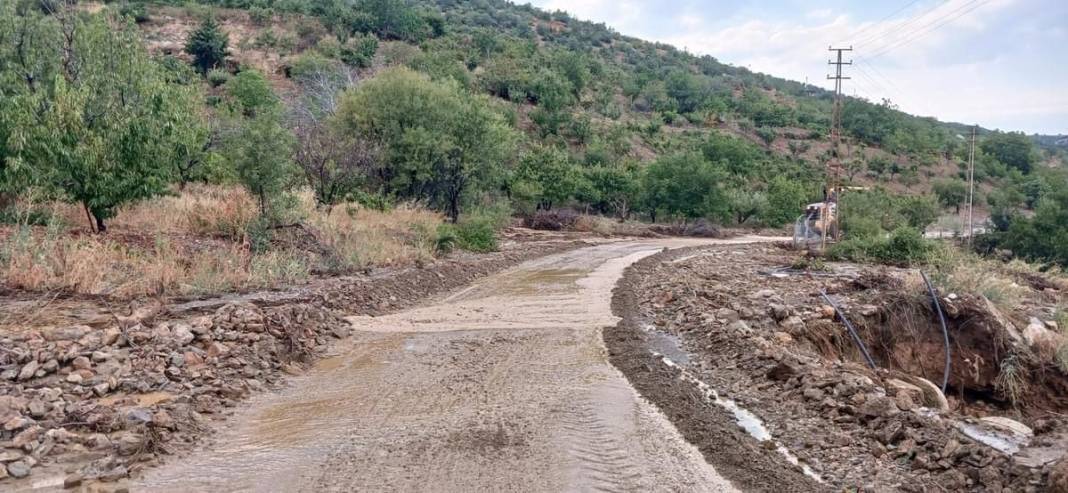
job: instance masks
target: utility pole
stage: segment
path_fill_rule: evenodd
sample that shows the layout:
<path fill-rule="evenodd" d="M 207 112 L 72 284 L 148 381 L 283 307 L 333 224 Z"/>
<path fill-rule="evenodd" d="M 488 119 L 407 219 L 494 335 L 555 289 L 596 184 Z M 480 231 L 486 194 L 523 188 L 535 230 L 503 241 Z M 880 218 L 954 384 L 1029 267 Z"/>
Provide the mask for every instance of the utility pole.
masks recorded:
<path fill-rule="evenodd" d="M 822 248 L 826 249 L 827 236 L 832 204 L 836 210 L 835 223 L 838 219 L 837 212 L 842 170 L 842 166 L 839 156 L 839 145 L 841 138 L 841 114 L 843 81 L 851 78 L 843 75 L 843 66 L 852 65 L 852 60 L 843 61 L 843 52 L 852 51 L 852 47 L 844 48 L 829 47 L 829 51 L 836 53 L 836 59 L 829 60 L 827 64 L 835 66 L 835 75 L 828 75 L 826 79 L 835 81 L 835 96 L 833 110 L 831 130 L 831 158 L 827 164 L 827 184 L 825 193 L 824 210 L 821 214 L 822 230 Z M 836 227 L 834 239 L 838 239 L 838 227 Z"/>
<path fill-rule="evenodd" d="M 977 128 L 973 124 L 969 157 L 969 182 L 967 229 L 968 228 L 967 244 L 972 246 L 974 232 L 973 225 L 974 179 L 974 170 L 975 166 L 974 162 Z"/>

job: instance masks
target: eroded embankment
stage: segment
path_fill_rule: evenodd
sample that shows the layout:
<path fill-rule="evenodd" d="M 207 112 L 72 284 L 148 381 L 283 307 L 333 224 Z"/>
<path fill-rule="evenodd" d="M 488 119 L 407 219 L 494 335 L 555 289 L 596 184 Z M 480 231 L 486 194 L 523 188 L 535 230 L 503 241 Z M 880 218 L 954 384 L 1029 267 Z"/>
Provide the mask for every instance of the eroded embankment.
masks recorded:
<path fill-rule="evenodd" d="M 615 294 L 614 307 L 624 322 L 604 333 L 613 361 L 645 396 L 657 404 L 723 474 L 749 489 L 813 489 L 799 482 L 800 473 L 784 467 L 780 478 L 752 475 L 753 470 L 767 471 L 766 461 L 783 461 L 783 454 L 761 453 L 766 448 L 789 452 L 833 489 L 1029 491 L 1057 481 L 1056 460 L 1063 451 L 1063 422 L 1046 411 L 1058 401 L 1050 398 L 1028 415 L 996 401 L 976 402 L 972 396 L 951 392 L 947 401 L 928 380 L 943 364 L 941 333 L 919 290 L 907 312 L 900 305 L 916 287 L 886 281 L 911 272 L 838 263 L 820 271 L 796 272 L 786 268 L 796 262 L 796 255 L 769 244 L 691 249 L 652 256 L 630 267 Z M 983 372 L 1006 358 L 990 317 L 976 314 L 965 295 L 947 304 L 954 358 L 949 388 L 991 384 Z M 853 317 L 883 370 L 867 370 L 832 309 L 821 302 L 820 291 L 825 290 Z M 901 317 L 912 317 L 907 331 L 898 326 Z M 1032 426 L 1018 429 L 1015 419 Z M 754 417 L 764 429 L 751 427 Z"/>
<path fill-rule="evenodd" d="M 772 449 L 768 443 L 758 441 L 739 426 L 735 414 L 725 407 L 713 405 L 707 394 L 684 374 L 682 367 L 665 362 L 664 355 L 671 357 L 670 344 L 658 343 L 655 334 L 642 329 L 646 319 L 642 312 L 642 285 L 652 266 L 685 256 L 690 249 L 662 253 L 640 261 L 628 268 L 613 293 L 612 304 L 613 312 L 622 319 L 617 325 L 604 329 L 604 337 L 611 361 L 627 378 L 640 394 L 658 406 L 686 439 L 697 447 L 717 471 L 741 489 L 751 491 L 803 492 L 819 491 L 825 488 Z M 680 353 L 674 359 L 684 359 Z"/>
<path fill-rule="evenodd" d="M 335 340 L 347 336 L 351 326 L 341 315 L 378 314 L 399 310 L 517 264 L 525 260 L 583 246 L 583 241 L 524 242 L 503 252 L 484 255 L 457 255 L 425 267 L 383 272 L 370 276 L 328 280 L 315 286 L 258 295 L 224 297 L 112 316 L 112 323 L 99 328 L 82 325 L 21 330 L 0 338 L 0 488 L 16 490 L 78 485 L 83 481 L 117 481 L 159 462 L 161 456 L 177 452 L 203 438 L 214 418 L 219 418 L 252 393 L 275 386 L 321 354 Z"/>

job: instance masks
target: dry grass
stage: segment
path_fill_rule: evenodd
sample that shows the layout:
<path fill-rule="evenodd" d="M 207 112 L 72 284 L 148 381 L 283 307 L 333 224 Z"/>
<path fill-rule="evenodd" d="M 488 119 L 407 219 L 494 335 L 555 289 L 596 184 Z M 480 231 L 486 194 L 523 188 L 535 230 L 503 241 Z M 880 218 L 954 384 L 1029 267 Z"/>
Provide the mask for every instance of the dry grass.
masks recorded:
<path fill-rule="evenodd" d="M 945 257 L 939 261 L 940 271 L 945 288 L 952 292 L 961 293 L 976 293 L 986 297 L 1001 311 L 1009 313 L 1026 297 L 1030 294 L 1030 289 L 1017 283 L 1011 273 L 1005 272 L 1006 265 L 995 260 L 988 260 L 973 254 L 947 249 Z"/>
<path fill-rule="evenodd" d="M 198 295 L 278 286 L 307 279 L 315 266 L 330 272 L 346 272 L 369 267 L 412 265 L 430 260 L 434 256 L 437 228 L 443 222 L 440 215 L 416 207 L 404 206 L 383 212 L 344 203 L 327 211 L 316 209 L 310 193 L 300 193 L 292 216 L 301 218 L 315 237 L 316 246 L 271 243 L 265 251 L 252 251 L 247 230 L 256 218 L 256 203 L 241 189 L 215 186 L 192 186 L 182 193 L 137 204 L 122 209 L 110 223 L 107 235 L 91 235 L 78 233 L 88 229 L 82 210 L 74 206 L 59 204 L 36 205 L 52 212 L 52 227 L 24 226 L 9 229 L 0 249 L 0 283 L 9 288 L 32 291 L 54 291 L 107 296 L 121 299 L 155 295 Z"/>
<path fill-rule="evenodd" d="M 584 214 L 577 217 L 573 229 L 575 231 L 592 233 L 604 236 L 628 236 L 647 237 L 653 235 L 648 224 L 634 221 L 620 222 L 618 219 L 595 215 L 586 215 Z"/>
<path fill-rule="evenodd" d="M 370 266 L 385 266 L 408 265 L 425 262 L 433 258 L 438 227 L 444 222 L 439 214 L 411 206 L 401 206 L 386 212 L 361 207 L 355 204 L 343 204 L 334 207 L 329 211 L 314 211 L 309 216 L 309 223 L 323 234 L 321 240 L 335 255 L 341 265 L 335 266 L 345 270 L 364 268 Z"/>
<path fill-rule="evenodd" d="M 151 201 L 143 202 L 121 209 L 109 226 L 115 229 L 154 234 L 184 234 L 202 236 L 218 236 L 237 240 L 242 237 L 250 224 L 257 216 L 256 201 L 242 188 L 193 184 L 181 193 L 173 196 L 161 197 Z"/>

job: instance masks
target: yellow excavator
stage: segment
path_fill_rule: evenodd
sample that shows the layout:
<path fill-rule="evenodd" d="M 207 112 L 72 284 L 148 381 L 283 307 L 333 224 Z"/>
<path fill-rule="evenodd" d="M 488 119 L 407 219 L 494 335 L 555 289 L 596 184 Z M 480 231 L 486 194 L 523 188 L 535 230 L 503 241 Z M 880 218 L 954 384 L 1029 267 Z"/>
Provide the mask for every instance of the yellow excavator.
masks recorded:
<path fill-rule="evenodd" d="M 840 237 L 838 200 L 842 193 L 848 191 L 867 191 L 870 187 L 847 187 L 839 186 L 829 194 L 825 194 L 827 200 L 807 205 L 803 214 L 795 221 L 794 234 L 794 248 L 820 249 L 827 244 L 838 241 Z"/>

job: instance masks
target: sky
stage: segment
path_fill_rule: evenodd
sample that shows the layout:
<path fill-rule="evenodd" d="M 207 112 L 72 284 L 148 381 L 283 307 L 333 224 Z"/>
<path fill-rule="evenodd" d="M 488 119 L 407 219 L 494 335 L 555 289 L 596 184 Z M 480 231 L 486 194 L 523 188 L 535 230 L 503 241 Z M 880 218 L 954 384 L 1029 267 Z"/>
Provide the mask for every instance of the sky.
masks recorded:
<path fill-rule="evenodd" d="M 909 113 L 992 128 L 1048 134 L 1068 134 L 1068 0 L 773 0 L 751 1 L 700 0 L 529 0 L 532 5 L 549 10 L 563 10 L 578 18 L 607 24 L 622 34 L 647 40 L 665 42 L 698 55 L 710 55 L 725 63 L 833 89 L 833 82 L 827 80 L 828 47 L 853 47 L 853 65 L 845 68 L 844 92 L 877 101 L 887 98 Z"/>

